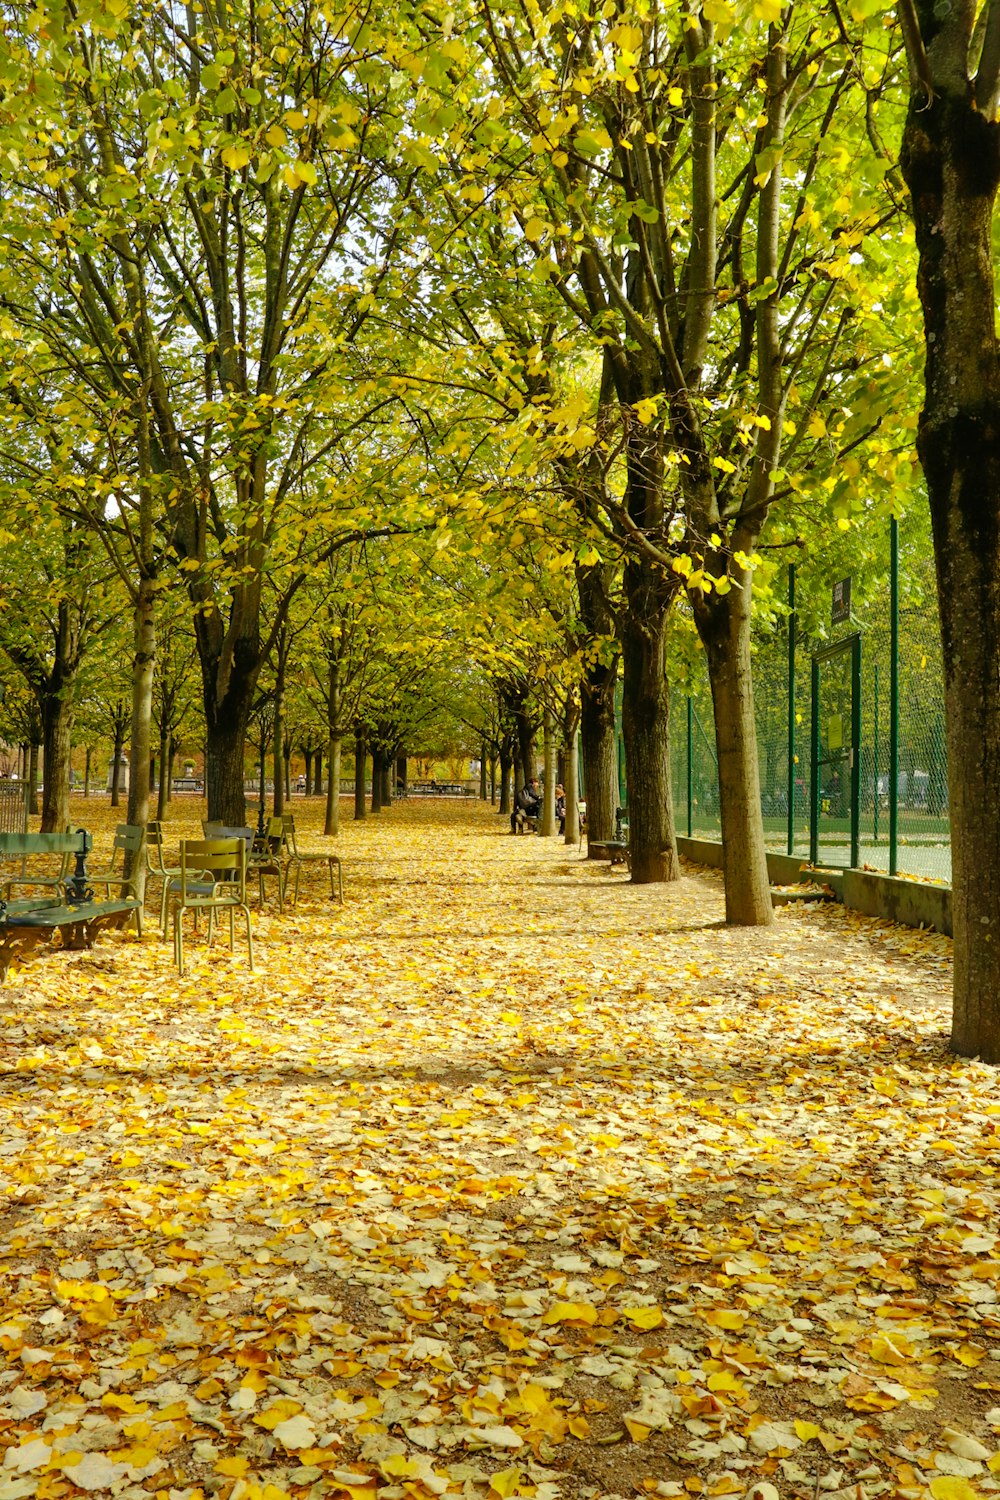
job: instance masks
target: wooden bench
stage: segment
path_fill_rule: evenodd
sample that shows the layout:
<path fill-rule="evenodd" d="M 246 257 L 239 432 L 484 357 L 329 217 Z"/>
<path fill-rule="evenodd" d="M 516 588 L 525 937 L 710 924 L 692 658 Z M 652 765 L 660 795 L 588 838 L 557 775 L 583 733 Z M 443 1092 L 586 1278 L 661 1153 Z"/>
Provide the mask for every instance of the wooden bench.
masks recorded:
<path fill-rule="evenodd" d="M 45 895 L 9 901 L 0 899 L 0 982 L 4 977 L 14 957 L 51 942 L 56 932 L 60 934 L 63 947 L 74 950 L 92 947 L 99 933 L 106 928 L 121 928 L 133 916 L 139 921 L 139 902 L 134 896 L 95 902 L 88 880 L 86 861 L 92 845 L 91 836 L 84 829 L 62 834 L 0 834 L 0 857 L 24 859 L 39 855 L 70 856 L 74 864 L 73 875 L 60 878 L 62 889 L 58 896 Z"/>

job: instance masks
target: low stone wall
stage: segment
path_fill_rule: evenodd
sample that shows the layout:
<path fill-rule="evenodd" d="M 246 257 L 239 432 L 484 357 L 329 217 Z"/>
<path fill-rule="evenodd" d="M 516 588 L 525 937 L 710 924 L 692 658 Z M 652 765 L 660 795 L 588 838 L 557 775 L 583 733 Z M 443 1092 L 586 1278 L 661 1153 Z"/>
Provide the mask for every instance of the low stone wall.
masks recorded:
<path fill-rule="evenodd" d="M 869 916 L 882 917 L 913 927 L 931 927 L 949 936 L 953 934 L 952 917 L 952 893 L 950 887 L 930 884 L 861 870 L 848 870 L 844 872 L 843 889 L 844 904 Z"/>
<path fill-rule="evenodd" d="M 783 885 L 808 882 L 814 878 L 832 888 L 837 898 L 850 908 L 870 916 L 882 918 L 910 926 L 932 928 L 947 935 L 952 936 L 952 896 L 950 887 L 930 884 L 863 870 L 819 871 L 812 875 L 807 861 L 800 857 L 768 852 L 767 859 L 769 877 L 773 883 Z M 677 841 L 679 854 L 693 862 L 718 868 L 722 867 L 722 842 L 681 837 Z"/>

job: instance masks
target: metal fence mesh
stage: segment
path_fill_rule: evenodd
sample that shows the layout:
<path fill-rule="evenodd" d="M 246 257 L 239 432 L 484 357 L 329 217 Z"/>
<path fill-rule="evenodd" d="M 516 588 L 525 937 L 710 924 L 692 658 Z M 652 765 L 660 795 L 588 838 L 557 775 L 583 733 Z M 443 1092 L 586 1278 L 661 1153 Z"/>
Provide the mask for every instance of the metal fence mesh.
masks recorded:
<path fill-rule="evenodd" d="M 863 570 L 855 577 L 851 621 L 836 626 L 803 617 L 791 672 L 788 619 L 782 616 L 769 634 L 759 634 L 754 647 L 754 689 L 762 809 L 767 847 L 809 857 L 811 832 L 812 696 L 811 673 L 814 651 L 861 635 L 858 864 L 877 870 L 949 882 L 951 873 L 943 680 L 933 566 L 923 528 L 913 519 L 899 522 L 897 827 L 894 847 L 890 839 L 890 791 L 893 773 L 891 731 L 892 662 L 889 528 L 874 538 Z M 673 778 L 676 826 L 680 834 L 717 839 L 720 833 L 713 711 L 704 662 L 692 670 L 687 701 L 679 697 L 674 707 Z M 821 668 L 818 725 L 820 752 L 817 805 L 817 852 L 820 863 L 847 865 L 851 854 L 849 771 L 842 778 L 825 748 L 849 733 L 848 652 Z M 832 580 L 821 577 L 822 562 L 799 581 L 811 587 L 811 599 L 828 594 Z M 793 775 L 789 777 L 789 702 L 794 705 Z"/>

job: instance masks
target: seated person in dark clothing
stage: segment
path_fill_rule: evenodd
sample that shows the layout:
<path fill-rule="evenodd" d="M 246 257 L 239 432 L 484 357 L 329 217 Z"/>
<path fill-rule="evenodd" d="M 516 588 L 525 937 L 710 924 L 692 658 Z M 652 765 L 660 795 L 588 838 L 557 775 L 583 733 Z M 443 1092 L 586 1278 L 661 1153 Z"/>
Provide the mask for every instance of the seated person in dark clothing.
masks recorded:
<path fill-rule="evenodd" d="M 561 784 L 557 784 L 555 788 L 555 812 L 558 823 L 558 830 L 559 834 L 565 834 L 566 801 L 564 788 Z"/>
<path fill-rule="evenodd" d="M 511 833 L 521 833 L 526 831 L 530 820 L 536 820 L 541 812 L 541 795 L 538 781 L 533 777 L 517 794 L 514 811 L 511 815 Z"/>

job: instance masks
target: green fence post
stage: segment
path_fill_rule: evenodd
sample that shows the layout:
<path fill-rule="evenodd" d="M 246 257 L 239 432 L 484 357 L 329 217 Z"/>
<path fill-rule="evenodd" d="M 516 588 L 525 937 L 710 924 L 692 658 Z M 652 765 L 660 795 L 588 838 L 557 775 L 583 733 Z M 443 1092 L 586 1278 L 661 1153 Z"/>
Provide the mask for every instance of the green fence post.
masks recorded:
<path fill-rule="evenodd" d="M 693 704 L 692 697 L 688 694 L 687 701 L 687 835 L 689 839 L 693 836 Z"/>
<path fill-rule="evenodd" d="M 880 684 L 879 664 L 875 662 L 874 667 L 874 690 L 873 709 L 874 713 L 873 732 L 873 768 L 874 790 L 873 821 L 873 842 L 877 845 L 879 841 L 880 802 L 879 775 L 879 748 L 880 726 L 879 704 Z"/>
<path fill-rule="evenodd" d="M 787 854 L 791 857 L 794 853 L 795 829 L 796 756 L 796 722 L 795 665 L 796 639 L 795 584 L 795 564 L 790 564 L 788 570 L 788 719 L 787 724 L 788 746 L 787 831 Z"/>
<path fill-rule="evenodd" d="M 897 518 L 890 519 L 890 709 L 889 732 L 889 874 L 894 877 L 897 873 L 898 817 L 899 690 L 899 539 Z"/>
<path fill-rule="evenodd" d="M 852 652 L 852 733 L 851 798 L 851 839 L 850 860 L 852 868 L 858 868 L 860 853 L 860 799 L 861 777 L 861 667 L 862 643 L 860 633 L 854 640 Z"/>
<path fill-rule="evenodd" d="M 810 861 L 814 866 L 818 864 L 819 840 L 819 818 L 820 796 L 818 763 L 820 738 L 819 725 L 819 662 L 814 654 L 812 663 L 811 682 L 812 695 L 811 714 L 811 765 L 810 788 Z"/>

